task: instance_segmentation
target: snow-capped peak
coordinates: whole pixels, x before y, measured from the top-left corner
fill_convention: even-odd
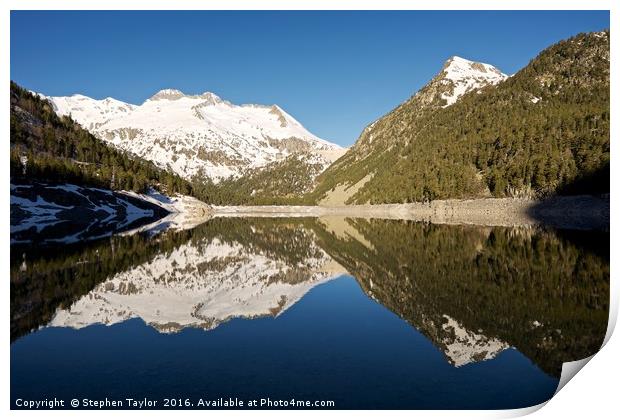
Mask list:
[[[211,92],[207,91],[197,96],[197,98],[202,99],[207,103],[213,105],[226,102],[217,95]]]
[[[183,98],[199,99],[203,99],[212,104],[224,102],[219,96],[211,92],[206,91],[198,95],[188,95],[177,89],[162,89],[148,99],[146,102],[150,101],[169,100],[177,100]]]
[[[173,100],[180,99],[186,95],[181,91],[176,89],[162,89],[148,99],[147,101],[168,100]]]
[[[499,69],[489,64],[468,60],[458,56],[453,56],[444,63],[443,71],[446,73],[445,77],[451,80],[456,81],[465,78],[482,78],[486,80],[498,82],[505,79],[507,75],[503,74]]]
[[[456,102],[458,98],[471,91],[489,85],[494,85],[504,80],[509,77],[494,66],[484,63],[471,61],[458,56],[454,56],[447,60],[442,69],[440,76],[444,84],[451,85],[452,91],[444,92],[441,97],[447,101],[445,106],[449,106]]]

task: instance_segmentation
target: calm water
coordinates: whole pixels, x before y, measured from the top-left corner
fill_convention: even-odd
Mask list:
[[[402,221],[347,219],[245,219],[213,219],[191,230],[120,236],[89,244],[43,249],[12,248],[11,270],[11,399],[77,398],[104,399],[147,398],[161,401],[165,398],[213,399],[332,400],[337,408],[516,408],[537,404],[550,398],[556,389],[563,363],[596,353],[606,332],[609,296],[609,235],[604,233],[562,232],[544,230],[442,226]]]

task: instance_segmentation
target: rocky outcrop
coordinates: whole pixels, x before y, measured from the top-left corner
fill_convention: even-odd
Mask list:
[[[11,243],[70,243],[95,239],[126,231],[138,229],[165,221],[168,226],[175,219],[175,225],[185,225],[190,219],[194,225],[211,214],[211,208],[201,201],[191,197],[183,196],[168,197],[153,191],[146,194],[110,190],[66,184],[56,184],[33,182],[29,183],[11,184]]]
[[[57,184],[30,183],[28,184],[11,184],[11,243],[29,242],[42,243],[54,242],[69,243],[103,237],[147,223],[152,222],[167,215],[169,211],[158,205],[122,193],[97,188],[83,187],[71,184]]]

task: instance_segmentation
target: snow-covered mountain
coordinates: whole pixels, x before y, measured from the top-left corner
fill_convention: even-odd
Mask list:
[[[169,168],[186,179],[196,177],[207,177],[216,182],[225,178],[239,176],[248,169],[260,168],[270,163],[280,161],[293,154],[302,152],[310,159],[327,166],[345,152],[344,148],[319,138],[308,131],[296,120],[277,105],[267,106],[250,104],[244,105],[235,105],[209,92],[197,95],[187,95],[178,90],[163,89],[140,105],[133,105],[110,98],[98,100],[81,95],[65,97],[46,97],[59,115],[69,115],[81,125],[103,140],[118,148],[152,161],[162,168]]]

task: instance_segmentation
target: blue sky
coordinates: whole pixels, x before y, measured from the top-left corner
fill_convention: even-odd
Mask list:
[[[11,78],[24,87],[50,95],[68,95],[79,93],[99,99],[109,96],[138,105],[161,88],[176,88],[188,93],[212,92],[235,103],[278,104],[318,136],[342,145],[351,145],[365,126],[411,96],[439,71],[445,60],[454,55],[492,64],[509,74],[515,73],[547,46],[580,32],[607,29],[609,25],[609,12],[570,12],[420,12],[194,12],[146,11],[120,12],[12,11],[11,16]]]

